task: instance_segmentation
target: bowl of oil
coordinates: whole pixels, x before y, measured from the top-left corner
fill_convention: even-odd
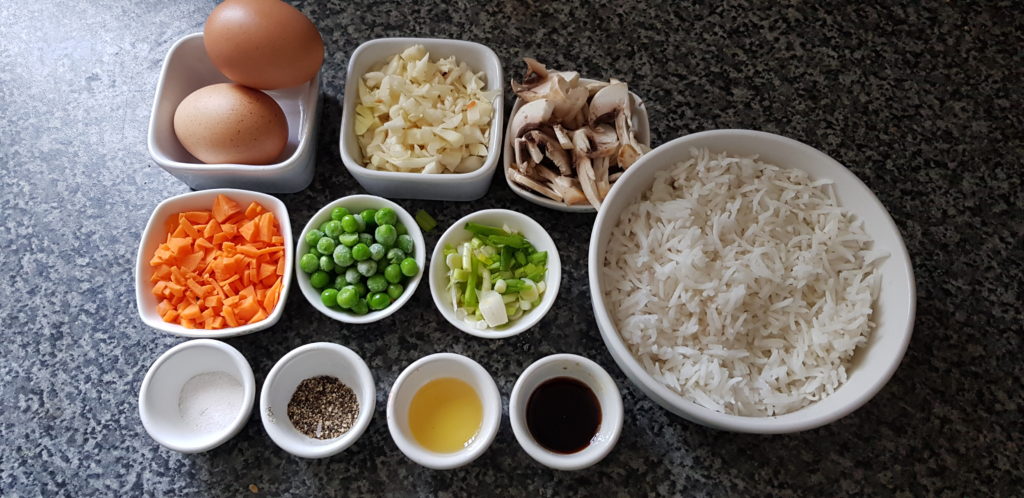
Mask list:
[[[513,388],[509,402],[510,421],[517,441],[530,456],[543,465],[557,470],[578,470],[592,466],[607,456],[617,443],[623,423],[623,406],[620,393],[614,381],[600,365],[584,357],[570,354],[556,354],[540,359],[528,367],[520,376]]]
[[[451,353],[436,353],[422,358],[411,364],[399,375],[390,392],[387,407],[387,418],[390,434],[401,451],[414,462],[432,469],[449,469],[467,465],[483,454],[493,441],[500,425],[501,409],[501,397],[493,378],[481,365],[464,356]]]

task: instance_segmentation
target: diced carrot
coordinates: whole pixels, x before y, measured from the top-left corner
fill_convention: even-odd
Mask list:
[[[194,320],[185,318],[181,318],[180,320],[180,324],[184,327],[188,329],[195,329],[196,327]]]
[[[225,322],[225,318],[222,316],[217,316],[212,320],[212,324],[210,328],[217,329],[219,329],[224,328]]]
[[[234,312],[233,308],[229,306],[225,306],[222,311],[224,317],[228,325],[232,327],[237,327],[239,324]]]
[[[245,216],[250,219],[255,218],[264,212],[265,212],[265,208],[262,205],[255,201],[252,201],[245,211]]]
[[[260,216],[259,221],[259,231],[258,240],[268,242],[270,242],[274,234],[275,219],[273,213],[267,212]]]
[[[170,309],[161,316],[165,322],[173,323],[180,317],[177,311],[173,309]]]
[[[239,233],[244,237],[246,241],[254,241],[257,237],[257,225],[255,219],[246,223],[239,228]]]
[[[189,221],[195,224],[203,224],[208,223],[211,218],[211,213],[208,211],[192,211],[188,212],[185,212],[180,215]]]
[[[206,238],[200,238],[195,241],[195,250],[199,250],[201,249],[205,251],[209,249],[213,249],[216,247]]]
[[[171,304],[169,300],[163,299],[158,303],[157,310],[158,314],[162,316],[166,314],[166,313],[174,308],[173,304]]]
[[[163,296],[163,293],[166,288],[167,284],[165,281],[158,281],[154,286],[152,290],[153,295],[159,297]],[[162,316],[165,310],[160,310],[158,306],[158,311]],[[160,303],[162,306],[163,302]]]
[[[237,251],[242,254],[248,257],[253,258],[257,258],[260,254],[260,249],[255,248],[252,244],[244,244],[237,247]]]
[[[269,316],[261,307],[257,312],[247,323],[251,324],[256,323],[265,319]]]
[[[263,263],[265,264],[261,264],[258,275],[260,280],[262,280],[267,277],[276,274],[276,266],[271,264],[267,264]]]
[[[278,261],[276,270],[276,274],[282,277],[285,273],[285,266],[286,262],[285,258],[279,258]]]
[[[189,319],[194,319],[200,316],[201,314],[198,304],[194,303],[186,307],[181,313],[181,317]]]
[[[203,287],[193,280],[189,279],[187,282],[188,287],[190,288],[195,295],[201,298],[205,297],[206,293]]]
[[[279,245],[284,243],[284,239],[281,235],[276,235],[272,237],[270,243]]]
[[[190,237],[194,240],[201,238],[201,236],[194,226],[186,219],[182,219],[180,225]]]
[[[236,318],[240,321],[248,322],[260,309],[259,305],[256,301],[254,297],[248,297],[241,302],[235,309]]]
[[[180,267],[190,272],[193,272],[205,256],[205,252],[199,251],[201,252],[194,252],[186,256],[180,260]]]
[[[213,205],[212,212],[214,219],[222,223],[231,216],[241,211],[241,208],[238,203],[224,195],[220,193],[215,200]]]

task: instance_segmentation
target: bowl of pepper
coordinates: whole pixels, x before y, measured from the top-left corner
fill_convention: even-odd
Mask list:
[[[325,458],[343,451],[354,443],[368,427],[375,408],[375,383],[371,372],[362,358],[349,348],[334,343],[321,342],[304,345],[291,351],[279,360],[267,375],[260,395],[260,415],[266,432],[277,445],[291,454],[305,458]]]

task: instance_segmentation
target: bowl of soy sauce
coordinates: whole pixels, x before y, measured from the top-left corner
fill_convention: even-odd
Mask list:
[[[511,426],[518,442],[531,457],[547,467],[562,470],[578,470],[592,466],[608,455],[618,441],[623,421],[623,407],[620,393],[614,381],[600,365],[584,357],[570,354],[557,354],[542,358],[531,365],[521,374],[512,391],[509,405]]]

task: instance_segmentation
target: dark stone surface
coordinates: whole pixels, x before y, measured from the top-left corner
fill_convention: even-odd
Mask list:
[[[801,434],[769,437],[718,432],[675,418],[649,401],[622,376],[601,344],[591,313],[584,261],[592,215],[563,216],[520,201],[497,175],[488,197],[473,203],[401,201],[409,210],[428,209],[444,227],[465,214],[485,207],[512,207],[534,217],[551,229],[566,266],[557,308],[534,329],[512,340],[483,341],[452,330],[434,309],[425,284],[401,313],[371,326],[345,326],[318,314],[294,291],[281,321],[270,330],[227,341],[248,356],[260,384],[275,361],[297,345],[324,340],[347,344],[366,358],[378,381],[378,410],[367,433],[350,450],[322,462],[297,459],[277,448],[265,434],[255,412],[241,435],[207,454],[181,455],[158,446],[144,432],[137,413],[137,390],[152,360],[182,340],[150,330],[136,316],[131,272],[141,229],[158,201],[189,189],[151,162],[145,145],[148,116],[162,59],[175,39],[200,29],[214,1],[0,2],[0,264],[9,273],[0,289],[0,402],[3,406],[0,473],[1,495],[243,495],[253,483],[265,494],[426,494],[965,495],[1022,493],[1022,346],[1024,99],[1024,16],[1013,2],[882,2],[764,2],[706,6],[623,2],[513,2],[423,1],[403,5],[370,1],[303,2],[299,7],[317,23],[327,44],[318,169],[313,186],[301,193],[283,196],[297,231],[324,202],[362,190],[342,168],[336,147],[347,57],[359,43],[380,36],[456,37],[485,43],[499,54],[509,75],[520,73],[520,56],[536,56],[553,67],[578,69],[585,77],[621,77],[647,101],[655,144],[704,129],[742,127],[779,133],[819,147],[849,167],[874,190],[900,227],[914,262],[919,296],[916,332],[902,365],[891,382],[867,406],[829,426]],[[582,353],[607,367],[623,391],[627,420],[619,446],[602,464],[577,474],[540,468],[518,446],[506,419],[492,448],[473,465],[447,473],[427,470],[408,461],[389,439],[384,412],[387,389],[407,363],[442,349],[477,358],[495,377],[506,400],[517,375],[533,360],[554,352]]]

